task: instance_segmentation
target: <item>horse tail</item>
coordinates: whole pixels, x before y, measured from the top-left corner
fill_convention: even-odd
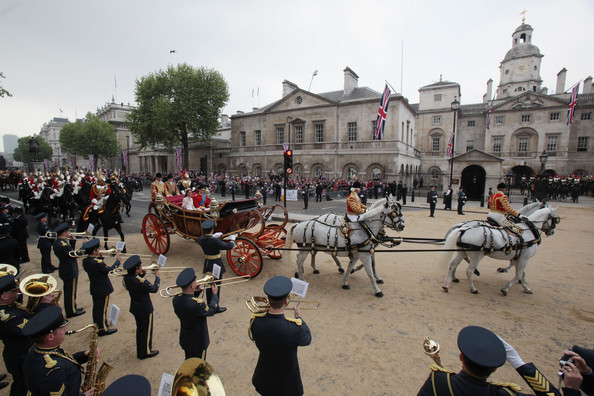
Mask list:
[[[443,247],[443,251],[438,254],[438,261],[441,267],[447,267],[452,257],[455,252],[449,250],[457,248],[457,243],[460,237],[462,231],[461,228],[456,228],[449,231],[446,237]]]
[[[297,224],[294,224],[289,230],[286,236],[285,247],[286,248],[291,248],[293,243],[293,231]]]

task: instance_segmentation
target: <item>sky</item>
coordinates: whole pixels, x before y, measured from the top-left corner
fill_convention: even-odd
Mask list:
[[[522,22],[521,12],[525,10],[526,22],[534,28],[532,42],[542,52],[541,77],[550,94],[555,90],[557,73],[564,67],[568,70],[566,88],[594,74],[594,28],[594,0],[501,0],[497,1],[471,0],[303,0],[299,1],[239,0],[124,0],[1,0],[0,5],[0,70],[6,76],[0,82],[13,96],[0,98],[0,134],[15,134],[21,137],[39,133],[41,126],[55,117],[80,118],[111,101],[135,104],[135,82],[142,77],[182,62],[218,70],[228,82],[230,98],[222,113],[230,115],[274,102],[282,97],[282,81],[286,79],[317,94],[343,89],[343,69],[348,66],[359,75],[359,85],[382,92],[386,80],[412,103],[418,103],[418,89],[441,79],[461,83],[461,104],[480,103],[490,77],[498,86],[500,62],[511,47],[511,34]]]

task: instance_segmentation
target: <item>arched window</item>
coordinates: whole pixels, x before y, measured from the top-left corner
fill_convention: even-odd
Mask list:
[[[315,178],[319,178],[323,177],[324,173],[323,168],[320,166],[316,166],[314,170],[314,174]]]
[[[351,167],[349,167],[347,172],[347,176],[349,180],[355,179],[357,175],[357,170],[355,168]]]
[[[371,179],[374,180],[381,180],[382,178],[382,170],[379,168],[373,168],[371,171]]]
[[[430,171],[430,177],[432,180],[436,180],[438,179],[440,175],[440,171],[439,168],[432,168]]]

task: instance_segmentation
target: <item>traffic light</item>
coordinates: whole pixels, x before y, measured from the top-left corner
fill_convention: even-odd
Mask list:
[[[284,153],[284,166],[286,174],[288,175],[292,173],[293,161],[293,155],[292,150],[286,150]]]

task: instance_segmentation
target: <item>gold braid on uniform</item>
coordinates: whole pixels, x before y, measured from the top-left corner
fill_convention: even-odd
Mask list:
[[[447,369],[444,368],[437,365],[437,364],[434,363],[430,365],[430,369],[435,372],[437,371],[444,372],[451,374],[455,372],[454,371]]]
[[[254,342],[256,341],[253,338],[251,331],[251,327],[254,320],[259,317],[263,317],[267,314],[265,313],[253,313],[251,317],[250,323],[248,329],[248,335],[250,339]]]
[[[294,323],[298,325],[298,326],[302,326],[302,319],[300,318],[289,318],[285,317],[286,320]]]
[[[521,391],[521,387],[518,385],[514,383],[510,382],[490,382],[491,385],[501,387],[510,389],[517,392],[520,391]]]
[[[36,348],[35,352],[39,354],[44,355],[43,357],[46,363],[46,368],[51,368],[58,364],[56,360],[52,359],[50,355],[58,356],[70,361],[78,366],[82,368],[82,365],[76,361],[72,355],[66,353],[62,353],[54,351],[43,351]]]

